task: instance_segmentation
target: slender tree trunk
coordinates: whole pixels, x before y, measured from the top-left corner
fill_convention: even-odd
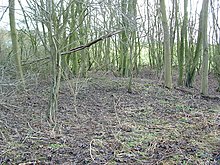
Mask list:
[[[170,41],[171,57],[171,64],[173,64],[174,60],[174,47],[175,35],[177,27],[175,16],[177,12],[178,14],[178,5],[177,7],[178,3],[178,0],[172,0],[172,9],[171,14],[172,12],[171,16],[170,27]]]
[[[210,1],[211,5],[212,12],[213,28],[213,33],[214,37],[213,38],[216,42],[215,44],[214,42],[213,49],[213,56],[212,61],[214,68],[214,72],[216,77],[218,81],[218,86],[216,90],[216,91],[220,92],[220,38],[218,32],[219,22],[218,24],[219,16],[219,15],[215,13],[215,6],[214,8],[215,4],[214,5],[215,1],[212,0]],[[217,13],[219,13],[220,8],[217,8]]]
[[[178,74],[179,77],[178,78],[178,85],[182,85],[183,83],[183,61],[180,55],[180,49],[181,45],[180,40],[180,28],[179,13],[179,1],[177,0],[175,2],[176,9],[175,12],[175,20],[176,18],[175,22],[177,37],[177,43],[176,47],[177,46],[176,51],[177,55],[178,67],[179,76]]]
[[[58,44],[56,42],[54,37],[53,39],[53,36],[51,32],[48,33],[50,33],[49,36],[51,38],[49,38],[51,54],[52,64],[52,68],[53,82],[51,88],[51,93],[49,107],[48,116],[47,116],[49,120],[51,123],[55,123],[56,121],[56,115],[58,108],[58,100],[60,84],[61,74],[61,56],[59,51],[57,47]]]
[[[188,47],[187,34],[187,30],[188,14],[188,9],[187,11],[188,5],[188,0],[184,0],[184,14],[183,25],[181,29],[180,47],[180,51],[178,55],[179,74],[178,83],[179,86],[183,85],[183,78],[184,70],[184,57],[186,57],[188,57],[188,54],[187,56]],[[189,61],[189,59],[187,58],[188,59],[185,58],[185,59]],[[187,63],[187,66],[191,65]]]
[[[133,60],[136,55],[135,54],[136,50],[137,52],[136,39],[136,29],[134,30],[130,33],[130,39],[128,43],[129,43],[129,66],[128,70],[130,78],[129,81],[128,88],[128,92],[131,93],[132,91],[132,84],[133,72],[133,68],[134,62]],[[136,9],[137,5],[137,0],[131,0],[129,1],[128,10],[129,14],[133,17],[130,18],[132,18],[131,20],[136,23],[136,19],[137,13]]]
[[[203,0],[203,4],[202,8],[203,18],[202,20],[203,24],[203,54],[202,71],[202,79],[201,92],[203,95],[207,95],[208,93],[208,64],[209,58],[208,49],[207,32],[207,26],[208,14],[208,10],[209,0]]]
[[[121,33],[120,50],[120,64],[119,69],[120,73],[123,77],[128,75],[128,45],[127,47],[128,43],[128,38],[129,34],[128,33],[128,21],[126,16],[128,12],[128,4],[127,0],[121,0],[121,9],[123,14],[122,17],[122,24],[123,28],[127,29],[125,30]]]
[[[164,64],[165,70],[164,68],[165,72],[165,86],[170,89],[171,87],[172,89],[172,82],[171,65],[171,58],[170,43],[170,39],[168,23],[166,13],[166,8],[164,0],[160,0],[160,6],[162,17],[162,22],[164,33]]]
[[[188,58],[188,64],[186,72],[186,85],[187,87],[191,87],[193,86],[193,82],[195,77],[196,70],[199,64],[199,62],[201,55],[202,51],[203,33],[203,12],[202,9],[200,13],[199,24],[199,28],[197,40],[195,54],[192,58],[191,56],[189,60]]]
[[[47,8],[48,14],[47,16],[49,20],[47,24],[48,33],[51,59],[52,67],[52,72],[53,80],[51,88],[51,93],[49,106],[48,110],[47,115],[48,118],[51,123],[56,123],[56,115],[58,108],[58,99],[60,86],[61,72],[61,57],[60,50],[59,46],[60,38],[61,37],[58,31],[58,19],[56,13],[54,0],[51,0],[47,1]]]
[[[19,53],[18,42],[17,32],[16,28],[15,17],[15,0],[9,0],[9,14],[10,24],[11,38],[12,44],[12,48],[15,58],[17,73],[16,71],[17,77],[17,78],[21,80],[22,82],[22,88],[26,87],[25,86],[25,82],[24,80],[23,73],[21,63],[21,54]]]

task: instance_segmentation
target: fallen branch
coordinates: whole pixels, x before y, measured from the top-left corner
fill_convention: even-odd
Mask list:
[[[208,99],[213,100],[220,100],[220,97],[219,96],[211,95],[202,95],[200,96],[204,99],[210,100]]]
[[[99,38],[92,41],[84,45],[81,45],[77,47],[73,48],[66,52],[61,52],[61,56],[62,56],[76,52],[84,49],[89,47],[94,44],[105,39],[112,37],[112,36],[117,34],[123,31],[124,30],[117,30],[119,31],[110,32],[110,33],[100,37]],[[22,64],[23,65],[28,65],[38,62],[46,60],[48,60],[52,57],[48,56],[43,58],[42,58],[32,61],[28,63]]]
[[[174,89],[178,90],[187,94],[191,94],[192,95],[196,93],[192,91],[192,90],[184,88],[178,87],[174,87]]]
[[[19,109],[19,107],[11,104],[3,103],[5,102],[0,102],[0,106],[1,106],[6,109],[8,110],[12,110],[10,109],[13,108]]]

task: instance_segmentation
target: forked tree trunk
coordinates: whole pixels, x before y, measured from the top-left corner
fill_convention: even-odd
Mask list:
[[[188,87],[192,87],[193,85],[194,80],[195,76],[196,70],[200,62],[201,61],[199,61],[202,54],[203,38],[203,8],[200,13],[199,22],[199,29],[197,39],[196,48],[195,53],[193,57],[190,57],[190,61],[188,58],[188,65],[186,71],[186,81],[185,85]]]
[[[53,80],[51,88],[51,93],[48,111],[47,114],[47,116],[50,122],[54,124],[55,122],[56,124],[56,115],[58,108],[58,95],[60,87],[61,71],[61,56],[59,46],[59,38],[57,20],[58,20],[56,16],[55,9],[55,5],[54,0],[50,0],[47,2],[47,6],[48,16],[49,20],[46,26],[47,26],[48,32],[48,37],[50,49],[49,50],[51,55],[52,71]]]

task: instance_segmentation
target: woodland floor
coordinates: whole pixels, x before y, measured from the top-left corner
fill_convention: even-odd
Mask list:
[[[202,97],[199,93],[199,83],[196,79],[195,88],[190,89],[176,88],[169,90],[162,86],[154,72],[147,71],[143,72],[138,78],[133,79],[133,93],[127,93],[127,79],[115,77],[109,73],[99,73],[93,74],[88,79],[75,79],[67,81],[62,81],[59,100],[59,110],[57,114],[57,124],[52,128],[46,120],[45,115],[48,105],[48,100],[50,88],[50,84],[45,81],[35,82],[28,86],[27,91],[18,93],[13,86],[1,87],[0,104],[0,164],[63,164],[67,165],[72,164],[89,164],[93,165],[97,164],[133,164],[137,165],[141,164],[182,165],[199,165],[203,164],[210,165],[220,165],[220,94],[215,91],[217,87],[217,82],[211,74],[210,77],[210,93],[213,97]]]

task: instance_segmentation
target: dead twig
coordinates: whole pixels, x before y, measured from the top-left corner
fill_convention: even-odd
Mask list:
[[[11,106],[13,108],[18,108],[19,110],[19,107],[14,105],[1,102],[0,101],[0,106],[1,106],[6,109],[11,110]]]
[[[187,94],[193,95],[194,93],[192,90],[184,88],[176,87],[173,88]]]
[[[209,99],[212,100],[219,100],[220,102],[220,97],[219,96],[209,95],[201,95],[202,98],[209,100]]]

